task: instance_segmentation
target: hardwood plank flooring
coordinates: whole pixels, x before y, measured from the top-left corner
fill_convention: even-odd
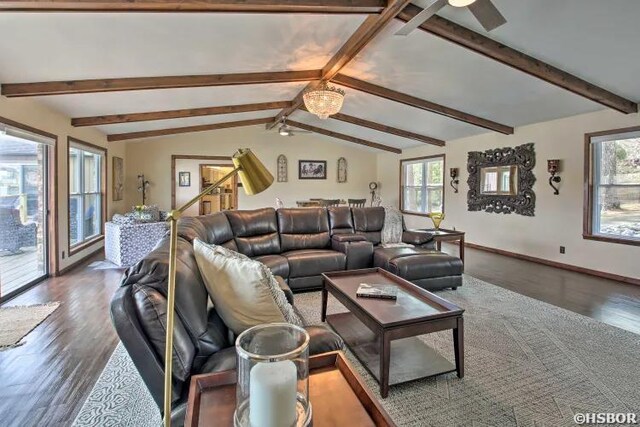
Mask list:
[[[62,277],[49,279],[4,305],[18,305],[60,301],[62,307],[25,338],[26,343],[20,347],[0,352],[0,426],[68,426],[74,419],[118,342],[109,317],[109,302],[120,281],[121,272],[117,270],[94,270],[87,268],[87,264],[104,256],[97,255]],[[466,249],[466,272],[480,279],[640,334],[640,287],[597,278],[472,249]],[[456,245],[443,245],[444,250],[456,253]]]
[[[4,304],[3,306],[25,305],[58,301],[62,304],[51,316],[23,339],[25,345],[0,352],[0,426],[65,426],[71,424],[114,349],[118,341],[109,316],[109,305],[111,296],[119,284],[121,270],[94,270],[87,267],[89,263],[104,256],[98,255],[63,276],[49,279]]]

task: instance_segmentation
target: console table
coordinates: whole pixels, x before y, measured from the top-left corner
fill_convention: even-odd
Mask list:
[[[421,229],[432,234],[433,234],[433,238],[436,243],[436,249],[441,251],[441,243],[444,241],[459,241],[459,256],[464,264],[464,250],[465,232],[457,230],[444,229],[442,228],[436,229],[430,228],[432,229]]]

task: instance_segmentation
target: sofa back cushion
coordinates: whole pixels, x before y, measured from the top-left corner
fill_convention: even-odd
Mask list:
[[[252,257],[271,254],[279,254],[281,251],[275,210],[272,208],[263,208],[255,210],[229,211],[224,212],[230,224],[235,240],[237,251],[247,256]]]
[[[224,213],[220,212],[209,215],[205,215],[196,217],[183,217],[178,220],[178,235],[183,238],[192,243],[196,237],[203,241],[212,244],[223,246],[229,249],[237,251],[237,248],[229,221]]]
[[[364,208],[352,208],[353,221],[356,234],[360,234],[364,236],[375,245],[379,244],[381,241],[381,231],[384,225],[385,211],[383,207],[366,207]]]
[[[351,209],[352,208],[344,206],[346,207],[332,207],[328,208],[330,231],[330,235],[339,234],[350,234],[354,233],[354,227]]]
[[[293,250],[308,249],[323,249],[328,247],[330,243],[329,224],[328,216],[326,208],[285,208],[277,210],[278,223],[280,234],[281,246],[282,252]]]
[[[192,243],[182,238],[177,239],[177,254],[175,306],[176,319],[180,319],[181,326],[179,338],[177,330],[174,340],[174,354],[180,354],[185,371],[190,364],[190,370],[196,369],[214,353],[229,345],[226,326],[221,323],[213,325],[210,321],[209,299],[207,291],[196,262]],[[164,342],[161,337],[164,319],[159,313],[163,306],[162,298],[166,299],[169,263],[169,237],[165,236],[158,244],[144,259],[126,271],[121,287],[134,286],[135,305],[139,311],[137,315],[145,330],[145,334],[161,358],[164,353]],[[176,376],[181,371],[176,371],[175,378],[183,381],[183,378]]]

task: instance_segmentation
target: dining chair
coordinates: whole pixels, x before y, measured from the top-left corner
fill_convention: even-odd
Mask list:
[[[348,199],[348,205],[351,207],[364,207],[366,202],[366,199]]]
[[[323,199],[321,202],[321,206],[325,207],[329,207],[338,206],[340,203],[340,199]]]

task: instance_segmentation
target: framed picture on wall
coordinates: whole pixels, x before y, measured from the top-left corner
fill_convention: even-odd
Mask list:
[[[119,201],[123,200],[124,186],[124,172],[123,159],[119,157],[114,156],[112,164],[112,191],[112,197],[113,201]]]
[[[299,160],[299,179],[327,179],[327,161],[311,160]]]
[[[179,186],[182,187],[190,187],[191,185],[190,172],[179,172]]]

